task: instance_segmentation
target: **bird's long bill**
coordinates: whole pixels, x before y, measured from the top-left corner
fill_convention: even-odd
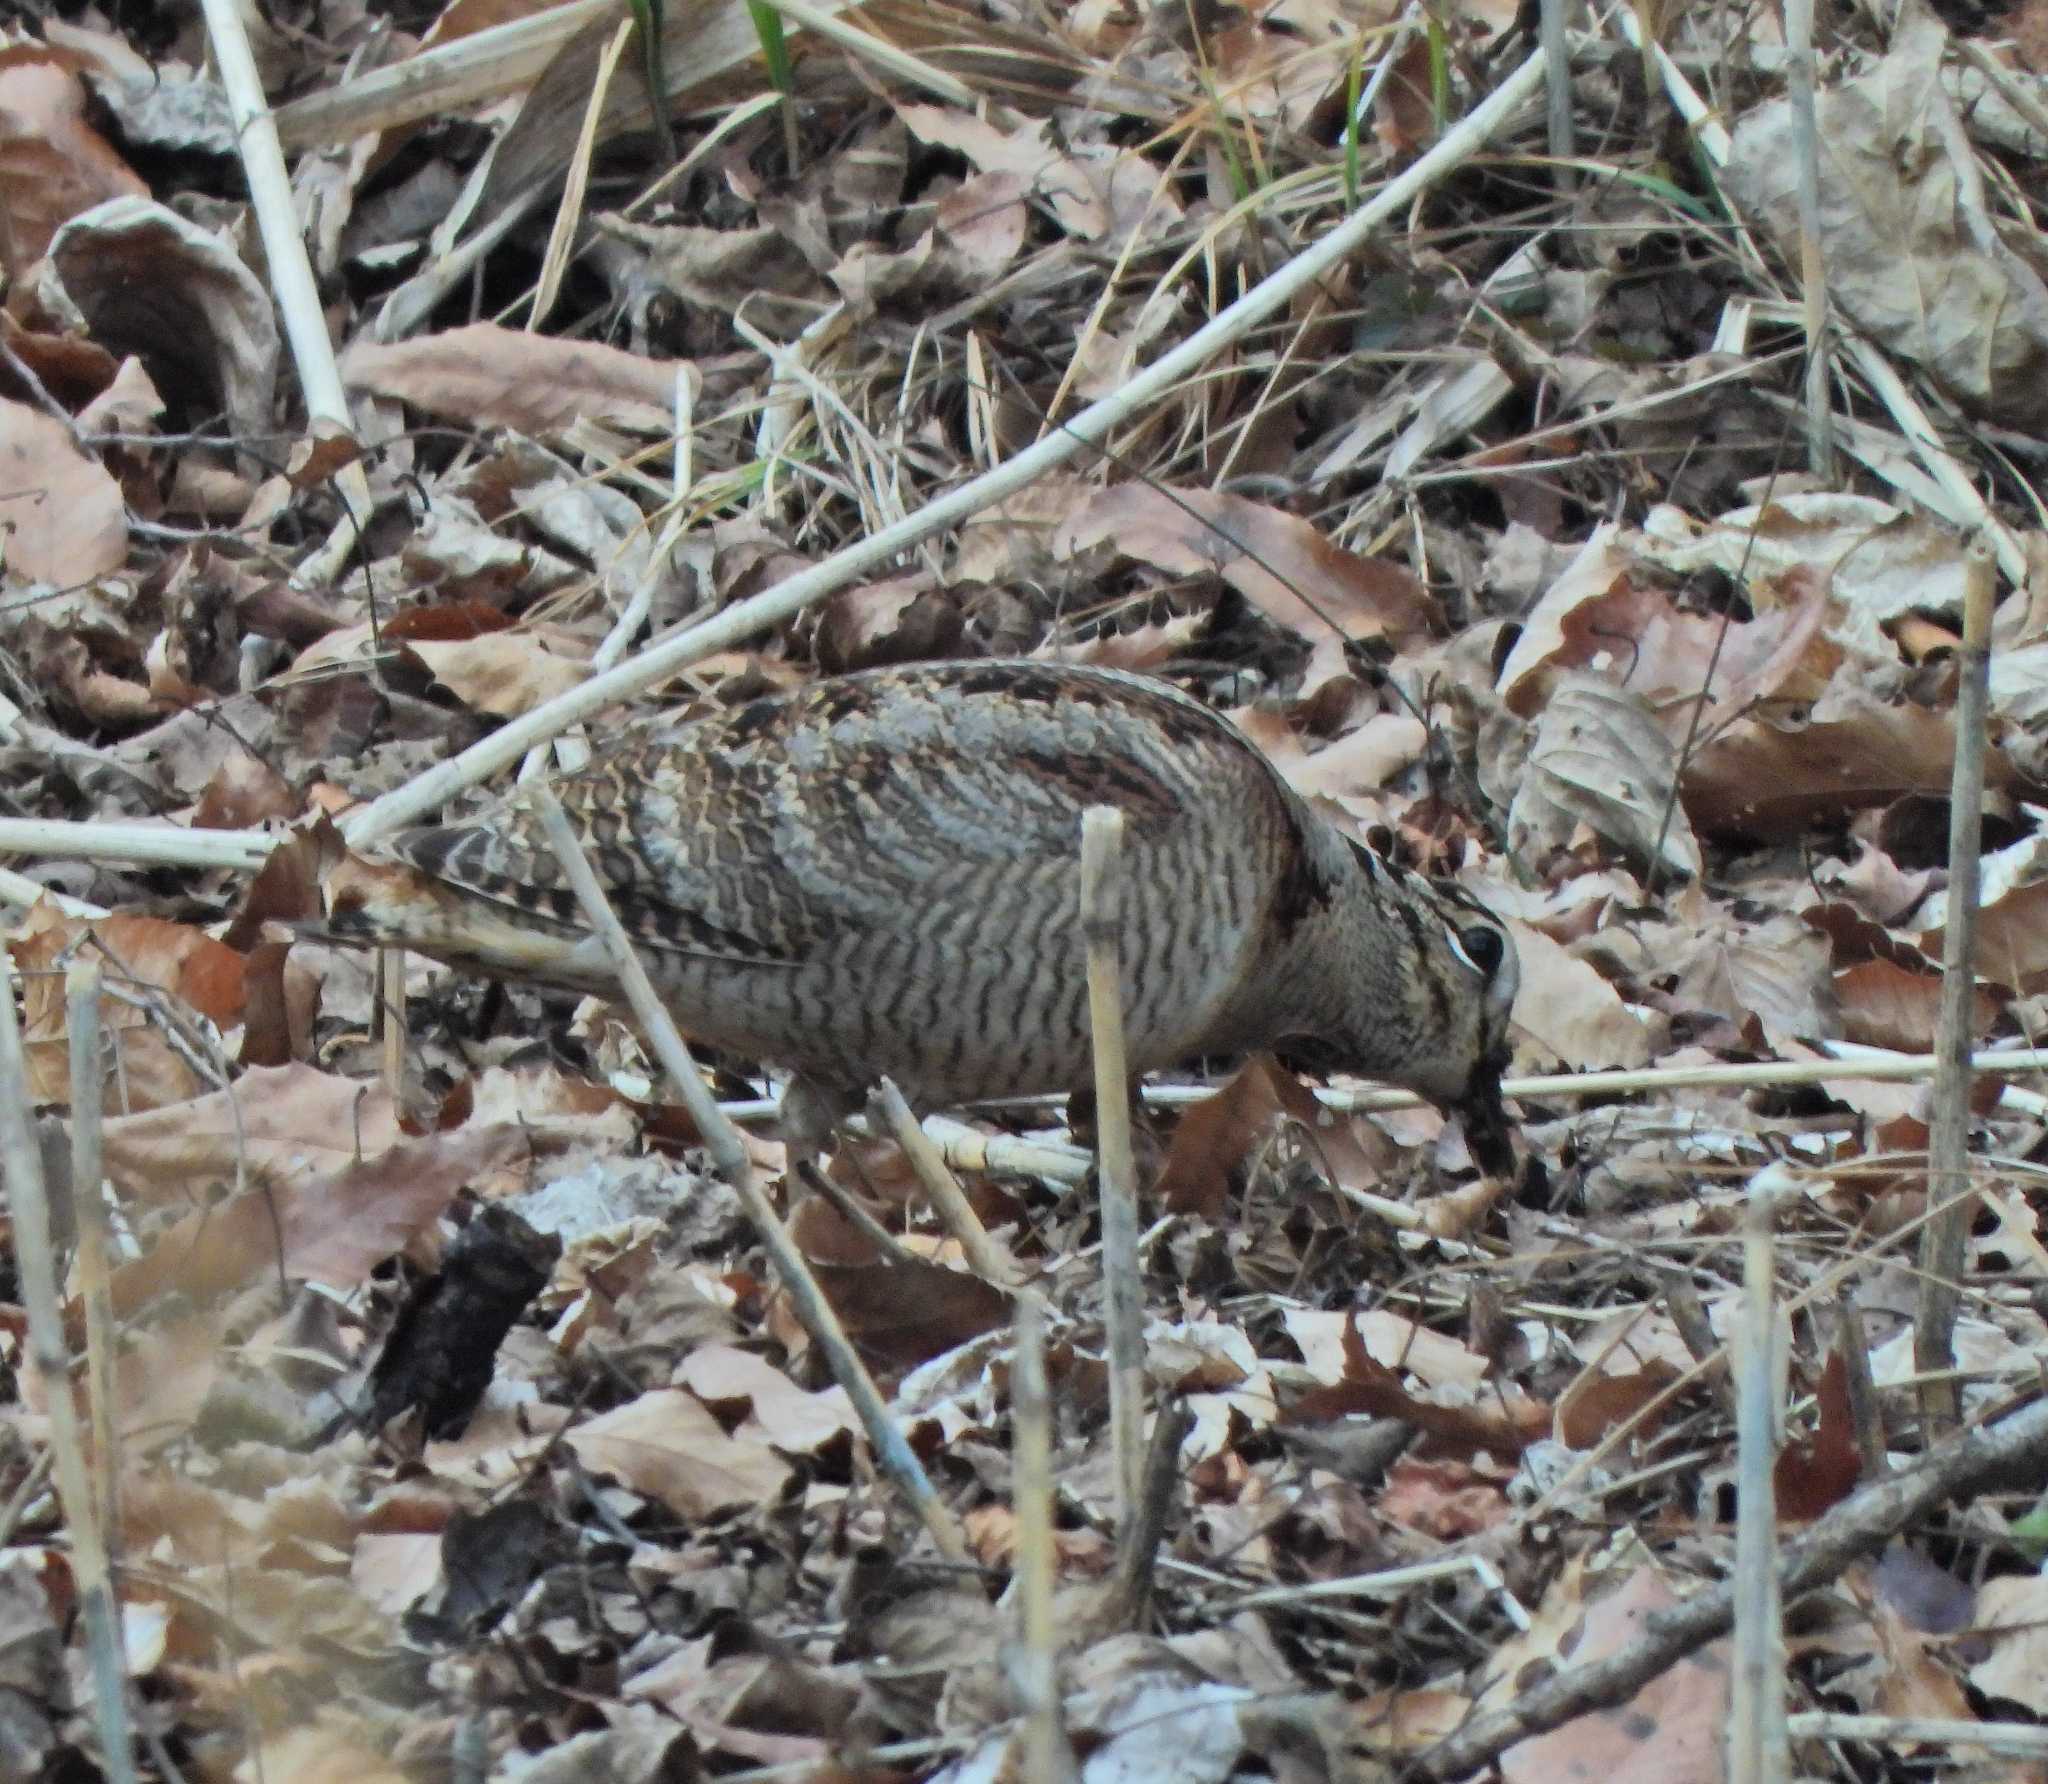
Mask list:
[[[1464,1095],[1450,1109],[1459,1117],[1469,1150],[1484,1171],[1493,1176],[1511,1176],[1517,1168],[1512,1138],[1513,1128],[1502,1099],[1500,1068],[1488,1066],[1475,1071]]]

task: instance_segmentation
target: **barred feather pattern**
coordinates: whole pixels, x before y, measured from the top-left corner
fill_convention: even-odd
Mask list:
[[[1116,898],[1127,1042],[1134,1071],[1301,1038],[1349,1069],[1459,1104],[1498,1080],[1516,968],[1507,932],[1462,890],[1401,871],[1312,814],[1251,742],[1216,713],[1165,683],[1121,672],[1019,659],[883,669],[825,681],[690,723],[642,732],[553,784],[619,914],[686,1033],[744,1056],[782,1063],[822,1085],[855,1090],[886,1072],[925,1105],[1084,1085],[1090,1074],[1084,947],[1078,920],[1080,814],[1103,803],[1123,812],[1126,831]],[[403,832],[388,847],[443,899],[431,924],[363,902],[335,913],[338,929],[423,948],[461,965],[601,988],[605,976],[531,808],[517,795],[478,819]]]

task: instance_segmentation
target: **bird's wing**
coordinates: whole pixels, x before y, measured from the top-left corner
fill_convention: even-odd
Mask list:
[[[804,962],[852,935],[923,926],[964,902],[1011,898],[1028,908],[1074,874],[1081,813],[1091,805],[1112,804],[1126,815],[1127,867],[1203,818],[1235,817],[1248,799],[1274,797],[1271,771],[1246,739],[1198,703],[1136,678],[1017,662],[964,666],[946,677],[886,671],[828,682],[621,746],[554,786],[629,934],[653,948],[760,964]],[[517,797],[497,813],[473,823],[406,832],[391,846],[411,867],[474,894],[579,927],[577,909],[530,808]]]

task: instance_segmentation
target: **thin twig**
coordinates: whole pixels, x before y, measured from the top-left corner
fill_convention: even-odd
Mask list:
[[[1963,632],[1959,654],[1949,832],[1949,861],[1942,985],[1935,1056],[1943,1062],[1934,1080],[1929,1128],[1928,1189],[1929,1202],[1945,1204],[1923,1231],[1914,1337],[1915,1367],[1924,1375],[1943,1375],[1954,1366],[1953,1340],[1969,1226],[1977,1202],[1969,1193],[1970,1044],[1975,1015],[1974,934],[1978,906],[1991,625],[1996,582],[1990,544],[1979,534],[1967,547]],[[1952,1427],[1960,1418],[1960,1399],[1952,1382],[1939,1378],[1922,1384],[1921,1407],[1931,1431]]]
[[[1539,17],[1540,42],[1546,57],[1546,107],[1547,145],[1554,187],[1560,197],[1569,197],[1575,183],[1575,144],[1568,31],[1571,0],[1540,0]]]
[[[1820,1710],[1790,1716],[1787,1729],[1794,1740],[1856,1741],[1884,1745],[1916,1744],[1928,1748],[1953,1751],[1966,1745],[2002,1755],[2048,1760],[2048,1729],[2034,1723],[1988,1722],[1970,1718],[1864,1715]]]
[[[275,121],[255,62],[242,12],[231,0],[201,0],[209,44],[230,111],[234,138],[258,224],[271,291],[283,323],[308,418],[346,431],[353,425],[326,318],[307,252]],[[333,482],[346,511],[335,538],[299,567],[302,575],[322,583],[338,580],[341,565],[372,516],[368,479],[360,461],[343,465]]]
[[[961,1247],[971,1268],[986,1280],[1002,1287],[1015,1287],[1024,1273],[992,1238],[946,1163],[942,1150],[923,1130],[894,1081],[884,1076],[872,1100],[871,1109],[898,1142],[935,1213]]]
[[[1834,1297],[1837,1326],[1835,1350],[1844,1367],[1851,1421],[1854,1427],[1861,1464],[1861,1479],[1877,1480],[1889,1472],[1889,1458],[1883,1414],[1873,1376],[1867,1335],[1854,1292],[1846,1287]]]

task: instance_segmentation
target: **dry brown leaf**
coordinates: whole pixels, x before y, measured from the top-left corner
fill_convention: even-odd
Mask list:
[[[1941,999],[1941,976],[1925,964],[1917,972],[1886,959],[1863,961],[1834,975],[1834,998],[1840,1012],[1842,1037],[1852,1042],[1910,1053],[1933,1051]],[[2001,1001],[1987,986],[1976,987],[1972,1028],[1978,1042],[1987,1039],[2000,1014]]]
[[[1812,1435],[1786,1443],[1774,1461],[1773,1474],[1776,1505],[1780,1519],[1807,1521],[1820,1517],[1849,1494],[1862,1474],[1862,1464],[1849,1397],[1847,1369],[1838,1350],[1830,1350],[1816,1389],[1817,1419]]]
[[[270,294],[239,256],[232,242],[142,195],[110,199],[62,225],[49,250],[50,306],[89,318],[93,339],[118,355],[138,355],[154,366],[164,400],[202,414],[226,408],[232,426],[245,435],[266,435],[271,425],[280,343]],[[162,354],[168,338],[180,343],[176,357]]]
[[[495,717],[515,717],[578,684],[586,677],[587,649],[555,629],[525,628],[515,631],[500,631],[464,640],[442,642],[414,641],[406,649],[465,705]]]
[[[304,1065],[246,1071],[230,1089],[164,1109],[109,1118],[104,1129],[107,1173],[122,1193],[151,1203],[182,1202],[213,1187],[234,1182],[244,1167],[251,1181],[289,1188],[326,1182],[359,1157],[374,1157],[390,1150],[401,1138],[393,1104],[383,1089],[329,1074]]]
[[[1385,1366],[1410,1374],[1429,1388],[1454,1387],[1469,1391],[1485,1378],[1490,1366],[1485,1358],[1458,1341],[1385,1308],[1339,1312],[1288,1306],[1281,1311],[1285,1327],[1311,1372],[1323,1383],[1336,1384],[1345,1378],[1348,1348],[1354,1341],[1363,1345],[1367,1354]]]
[[[1693,879],[1701,873],[1701,854],[1685,810],[1673,807],[1670,795],[1677,768],[1677,751],[1638,696],[1596,676],[1573,672],[1558,676],[1536,725],[1527,764],[1508,814],[1510,854],[1537,870],[1554,854],[1578,855],[1592,839],[1640,867],[1655,858],[1663,868]]]
[[[360,338],[341,356],[344,379],[352,389],[373,393],[470,427],[503,427],[542,437],[560,434],[581,417],[640,432],[666,432],[672,425],[677,373],[695,378],[695,369],[680,362],[656,360],[599,343],[570,341],[479,322],[409,341],[382,343]]]
[[[1126,482],[1101,491],[1056,529],[1052,549],[1062,559],[1100,544],[1174,575],[1218,574],[1273,621],[1316,643],[1335,630],[1346,637],[1412,639],[1441,625],[1438,607],[1410,572],[1387,559],[1365,557],[1336,546],[1310,522],[1229,493]]]
[[[1375,1503],[1381,1516],[1401,1528],[1417,1531],[1441,1543],[1461,1543],[1503,1524],[1511,1511],[1498,1474],[1461,1460],[1404,1455],[1388,1468],[1386,1482]]]
[[[1609,1433],[1637,1418],[1644,1409],[1656,1402],[1679,1376],[1679,1369],[1667,1363],[1653,1362],[1640,1370],[1624,1374],[1609,1374],[1586,1370],[1558,1398],[1555,1409],[1556,1439],[1568,1449],[1582,1452],[1595,1448]],[[1634,1427],[1645,1435],[1656,1430],[1658,1422],[1653,1418]]]
[[[480,1127],[402,1140],[382,1151],[317,1175],[293,1173],[285,1184],[228,1198],[172,1223],[141,1256],[119,1267],[112,1278],[112,1301],[123,1318],[173,1292],[206,1306],[266,1271],[346,1289],[358,1286],[371,1270],[405,1248],[475,1177],[525,1155],[516,1128]],[[187,1180],[187,1193],[201,1191],[205,1178]]]
[[[1698,750],[1686,766],[1684,808],[1700,830],[1770,838],[1796,835],[1817,820],[1832,822],[1860,808],[1885,804],[1908,792],[1946,793],[1954,750],[1952,714],[1915,705],[1880,705],[1837,687],[1803,725],[1743,719]],[[1986,786],[2010,794],[2023,784],[2005,751],[1994,744],[1986,753]]]
[[[758,1355],[729,1345],[709,1344],[695,1348],[679,1362],[672,1378],[674,1385],[688,1389],[714,1411],[734,1436],[745,1436],[767,1442],[779,1450],[798,1455],[815,1452],[843,1434],[858,1434],[860,1427],[842,1387],[815,1393],[802,1389]]]
[[[739,1506],[768,1506],[780,1500],[793,1471],[760,1437],[729,1435],[717,1417],[693,1394],[679,1390],[655,1390],[567,1431],[563,1437],[587,1469],[610,1475],[686,1519],[704,1519]]]
[[[1697,942],[1684,959],[1671,961],[1678,978],[1671,996],[1684,1008],[1714,1011],[1758,1039],[1827,1038],[1839,1032],[1824,940],[1806,924],[1786,913],[1749,925],[1703,905],[1691,926]]]
[[[1522,986],[1517,1001],[1516,1029],[1541,1047],[1543,1067],[1554,1062],[1574,1070],[1635,1069],[1648,1063],[1658,1036],[1647,1019],[1626,1006],[1616,988],[1587,963],[1541,932],[1515,925]]]
[[[1454,1406],[1423,1400],[1408,1392],[1394,1372],[1370,1355],[1364,1337],[1354,1322],[1347,1324],[1344,1339],[1344,1374],[1336,1383],[1307,1391],[1288,1409],[1287,1425],[1312,1425],[1362,1413],[1409,1422],[1429,1435],[1443,1451],[1460,1454],[1485,1453],[1497,1459],[1510,1459],[1547,1435],[1553,1418],[1550,1409],[1522,1394],[1509,1394],[1472,1406]]]
[[[0,211],[5,211],[6,274],[15,280],[43,254],[58,226],[108,197],[147,195],[148,186],[85,120],[88,95],[72,58],[44,46],[24,42],[0,52]]]
[[[68,586],[87,582],[120,569],[127,557],[128,531],[120,485],[97,460],[82,453],[64,423],[25,404],[0,397],[0,535],[5,537],[5,566],[14,577]]]
[[[189,926],[149,917],[117,914],[87,922],[62,916],[48,901],[37,905],[16,934],[11,951],[26,980],[22,1030],[31,1083],[38,1101],[69,1107],[69,1025],[63,967],[74,958],[96,961],[112,984],[100,997],[100,1021],[119,1049],[109,1066],[109,1092],[133,1111],[184,1103],[203,1083],[189,1039],[174,1032],[170,1021],[198,1014],[222,1031],[241,1021],[245,1005],[246,957]],[[151,994],[169,1000],[168,1015],[147,1005]]]
[[[2048,879],[2013,888],[1983,904],[1977,915],[1975,936],[1976,961],[1980,972],[2027,993],[2048,987]],[[1942,960],[1947,928],[1944,919],[1923,930],[1919,937],[1923,951],[1932,963]]]
[[[898,114],[921,141],[954,149],[983,174],[1007,174],[1041,199],[1063,230],[1085,241],[1121,244],[1138,228],[1149,238],[1168,232],[1179,220],[1183,207],[1157,169],[1143,157],[1108,144],[1068,141],[1056,147],[1050,127],[1031,121],[1007,130],[987,119],[932,105],[898,105]]]
[[[1560,1777],[1655,1777],[1662,1784],[1721,1784],[1730,1671],[1725,1640],[1684,1657],[1619,1709],[1585,1714],[1555,1730],[1511,1747],[1501,1760],[1502,1776],[1512,1784],[1551,1784]],[[1575,1666],[1614,1656],[1640,1640],[1647,1618],[1677,1601],[1655,1567],[1644,1566],[1584,1609],[1583,1635],[1569,1653]]]
[[[1023,247],[1029,220],[1025,199],[1031,190],[1026,181],[1014,171],[1000,169],[976,174],[939,200],[935,213],[938,236],[953,250],[965,267],[984,278],[994,278],[1006,268]]]

